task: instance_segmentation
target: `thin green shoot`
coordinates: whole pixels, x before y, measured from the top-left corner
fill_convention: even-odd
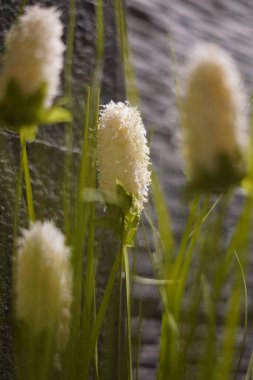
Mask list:
[[[99,370],[99,363],[98,346],[98,342],[97,342],[95,347],[94,362],[95,376],[96,380],[98,380],[100,379]],[[94,275],[94,285],[93,283],[94,288],[93,297],[93,302],[94,310],[93,308],[94,313],[93,315],[94,321],[96,318],[97,310],[96,301],[97,297],[96,288],[96,279]],[[95,266],[96,268],[96,265]]]
[[[21,4],[18,11],[17,17],[21,16],[23,13],[25,7],[27,3],[27,0],[22,0]]]
[[[160,279],[148,278],[137,275],[134,275],[132,278],[133,281],[140,284],[145,285],[157,286],[161,286],[173,284],[175,283],[171,280],[167,279]]]
[[[235,372],[234,380],[236,377],[239,372],[242,359],[245,348],[247,335],[248,329],[248,293],[246,280],[243,267],[241,262],[238,256],[236,250],[234,253],[240,269],[241,273],[244,291],[244,327],[243,340],[242,338],[240,353],[236,371]]]
[[[26,141],[21,129],[20,136],[21,152],[22,162],[24,174],[26,189],[27,208],[29,220],[32,222],[36,221],[35,220],[35,215],[33,198],[31,181],[27,154],[26,145]]]
[[[168,35],[169,41],[169,46],[171,54],[172,60],[173,70],[173,74],[176,91],[176,95],[178,108],[179,112],[181,126],[183,126],[184,115],[183,106],[183,102],[180,89],[179,78],[177,70],[177,62],[176,51],[174,47],[173,38],[171,34]]]
[[[117,378],[121,378],[122,374],[122,343],[121,345],[122,339],[121,341],[122,335],[122,314],[123,286],[123,259],[124,261],[123,252],[123,222],[122,224],[122,238],[120,244],[120,257],[119,278],[119,286],[118,307],[118,322],[117,335],[118,333],[117,340],[117,353],[118,351],[117,360]]]
[[[215,374],[217,380],[229,380],[233,362],[233,355],[235,348],[235,340],[236,332],[238,327],[240,311],[241,288],[238,284],[236,280],[234,286],[232,289],[231,295],[226,315],[227,315],[226,319],[224,323],[224,332],[222,345],[219,356],[219,360],[216,367]]]
[[[137,348],[136,361],[136,365],[135,380],[137,380],[139,379],[139,375],[140,357],[141,348],[142,338],[142,319],[143,321],[142,314],[142,298],[140,298],[138,312],[138,319],[137,338]]]
[[[96,48],[97,60],[97,65],[101,65],[104,55],[104,8],[103,0],[98,0],[96,4],[96,19],[97,39]]]
[[[21,152],[20,156],[18,173],[17,178],[16,188],[15,195],[15,203],[14,212],[13,231],[13,243],[14,241],[13,248],[13,254],[15,253],[17,236],[18,235],[19,217],[20,205],[22,194],[23,171],[23,169],[22,156],[21,158],[22,153]]]
[[[180,272],[177,277],[173,277],[174,281],[179,281],[174,291],[174,295],[172,296],[174,299],[173,307],[176,320],[178,320],[182,302],[182,298],[183,296],[190,267],[196,243],[200,235],[202,226],[202,222],[210,201],[208,196],[203,203],[202,209],[194,228],[194,232],[192,236],[188,247],[185,253],[185,257]],[[174,276],[178,273],[175,272]]]
[[[166,260],[168,260],[172,255],[174,251],[174,240],[171,223],[170,217],[165,198],[163,193],[157,176],[153,170],[152,177],[152,193],[155,207],[158,219],[159,239],[162,245],[162,248],[164,252],[164,257],[166,254]]]
[[[197,194],[192,202],[190,209],[190,213],[187,222],[185,229],[176,258],[176,260],[173,266],[172,275],[171,273],[171,278],[174,282],[178,280],[181,269],[185,255],[185,254],[189,240],[190,234],[191,234],[193,225],[195,221],[196,215],[200,200],[200,198]]]
[[[114,5],[115,9],[117,30],[119,38],[119,43],[121,55],[121,59],[124,71],[124,76],[127,98],[131,104],[135,105],[139,104],[139,97],[137,88],[136,84],[135,73],[132,63],[130,55],[130,49],[128,39],[127,24],[126,17],[122,0],[114,0]]]
[[[252,349],[251,354],[249,360],[249,362],[245,378],[245,380],[252,380],[253,376],[253,351]]]
[[[128,252],[127,247],[123,247],[124,264],[126,283],[126,295],[127,315],[127,326],[128,356],[128,372],[129,374],[127,379],[132,380],[132,354],[131,333],[131,300],[130,285],[131,287],[130,280],[130,274],[129,267]]]
[[[67,239],[68,243],[70,243],[70,239],[71,233],[69,215],[68,202],[66,193],[66,189],[65,184],[63,184],[62,197],[63,212],[64,224],[64,232]]]
[[[202,220],[199,222],[202,224],[204,224],[213,212],[222,199],[223,195],[224,194],[220,194],[214,203],[208,211],[204,216]],[[193,229],[190,234],[189,237],[189,238],[194,234],[195,230]]]
[[[72,78],[72,71],[73,61],[74,45],[75,23],[75,13],[76,7],[75,0],[69,0],[69,21],[67,37],[67,41],[66,62],[64,75],[65,89],[65,94],[64,96],[67,100],[68,106],[73,113],[73,101]],[[67,150],[65,161],[65,176],[64,180],[65,192],[65,211],[69,214],[68,218],[71,219],[71,207],[70,203],[73,201],[70,199],[71,193],[71,180],[73,154],[72,152],[73,148],[73,130],[74,122],[72,121],[66,124],[66,134],[65,138]],[[68,240],[70,237],[68,235]]]
[[[72,108],[73,95],[72,94],[72,75],[73,61],[74,47],[75,25],[76,2],[76,1],[77,0],[69,0],[69,21],[67,37],[66,61],[65,66],[64,74],[65,90],[65,98],[67,98],[69,104]]]
[[[120,253],[118,253],[115,258],[107,283],[103,297],[102,301],[99,307],[94,325],[91,332],[90,344],[88,348],[88,355],[86,359],[88,364],[88,366],[93,356],[96,345],[99,335],[104,319],[109,303],[113,287],[120,263],[120,259],[121,257]]]

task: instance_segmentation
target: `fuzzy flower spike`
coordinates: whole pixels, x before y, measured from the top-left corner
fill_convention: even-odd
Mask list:
[[[145,202],[147,201],[148,189],[150,183],[149,158],[149,149],[147,144],[146,133],[140,114],[136,108],[131,106],[127,103],[120,102],[116,104],[112,101],[101,110],[99,121],[97,140],[97,156],[99,187],[104,196],[107,207],[107,212],[102,223],[112,229],[116,235],[122,242],[124,246],[132,246],[142,210]]]
[[[214,190],[223,190],[238,183],[245,174],[245,167],[242,153],[245,142],[245,122],[244,113],[245,101],[240,88],[241,79],[234,62],[228,54],[216,45],[210,44],[203,44],[196,48],[189,64],[185,98],[184,131],[184,150],[186,161],[188,179],[191,187],[209,191]]]
[[[14,264],[14,271],[13,275],[14,281],[15,311],[17,320],[23,322],[29,330],[32,336],[40,338],[42,333],[53,334],[56,347],[59,353],[64,350],[68,341],[71,315],[70,314],[70,308],[72,300],[72,273],[70,263],[70,250],[65,244],[63,234],[50,222],[36,222],[27,230],[23,230],[23,235],[18,242],[18,249]]]
[[[97,152],[99,175],[99,186],[102,191],[116,196],[116,184],[118,180],[127,192],[131,193],[136,199],[138,203],[138,208],[140,211],[147,200],[148,192],[148,188],[150,183],[149,158],[149,149],[147,145],[146,132],[137,108],[132,107],[127,103],[120,102],[116,104],[112,101],[104,107],[100,114],[98,133],[98,145]]]
[[[58,93],[61,72],[63,67],[63,54],[65,47],[61,39],[63,31],[63,26],[60,20],[60,12],[54,7],[45,8],[38,5],[26,7],[24,14],[20,16],[8,34],[6,40],[6,45],[3,71],[0,78],[0,110],[6,124],[15,127],[22,125],[27,125],[57,121],[56,109],[54,107],[54,114],[49,112],[55,97]],[[58,119],[62,118],[58,109]]]

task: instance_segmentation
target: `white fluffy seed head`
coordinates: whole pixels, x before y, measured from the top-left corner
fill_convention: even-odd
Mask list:
[[[188,175],[193,179],[198,176],[198,169],[200,168],[210,173],[217,169],[218,161],[218,157],[224,156],[233,163],[237,160],[245,144],[246,137],[245,128],[246,124],[244,115],[245,101],[244,97],[240,89],[241,79],[233,60],[227,53],[217,46],[213,44],[202,44],[197,47],[193,53],[188,69],[188,77],[185,98],[184,141],[184,150],[187,166],[188,164]]]
[[[146,133],[139,111],[127,103],[120,102],[116,104],[112,101],[104,107],[100,114],[98,133],[98,140],[97,155],[99,174],[99,185],[101,190],[108,193],[115,194],[116,190],[116,180],[120,181],[125,189],[133,194],[139,202],[140,210],[143,206],[143,203],[147,201],[148,189],[150,183],[149,158],[149,149],[147,145]]]
[[[34,5],[26,8],[24,14],[18,18],[17,22],[12,28],[7,36],[6,43],[6,52],[4,66],[1,81],[0,95],[3,97],[7,86],[10,80],[15,80],[19,86],[24,95],[32,95],[41,87],[42,83],[46,83],[47,87],[47,93],[44,106],[49,107],[52,103],[53,99],[57,95],[61,72],[63,64],[63,53],[65,48],[61,38],[63,30],[63,26],[60,20],[60,13],[55,7],[44,8],[38,5]]]
[[[55,332],[56,346],[59,352],[64,350],[68,341],[71,316],[70,310],[72,299],[72,272],[70,264],[70,250],[65,244],[64,237],[62,233],[56,228],[52,222],[36,222],[27,230],[23,230],[22,236],[18,241],[18,249],[14,264],[14,277],[15,311],[17,319],[24,322],[30,329],[33,334],[37,335],[45,331]]]

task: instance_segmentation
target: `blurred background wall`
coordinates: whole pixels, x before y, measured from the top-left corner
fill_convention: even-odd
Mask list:
[[[175,235],[179,239],[183,230],[186,215],[185,206],[182,202],[182,191],[184,180],[182,169],[182,161],[178,152],[179,123],[169,39],[170,33],[177,56],[177,68],[182,87],[185,79],[184,67],[192,48],[197,41],[216,42],[231,53],[236,60],[243,77],[246,95],[250,97],[253,87],[253,2],[249,0],[125,0],[131,49],[137,80],[137,85],[140,95],[140,104],[148,134],[155,129],[152,151],[153,164],[160,174],[170,207]],[[19,144],[15,136],[0,131],[0,273],[1,295],[0,366],[0,379],[5,380],[12,378],[12,356],[9,319],[10,315],[11,259],[6,253],[12,251],[12,236],[13,208],[19,156]],[[37,199],[37,213],[40,218],[53,218],[61,225],[61,178],[63,174],[63,158],[66,149],[64,135],[64,127],[50,126],[41,128],[36,142],[28,147],[35,199]],[[89,79],[94,69],[95,61],[95,15],[94,8],[95,0],[76,0],[76,25],[74,51],[74,96],[76,104],[76,126],[80,121]],[[154,380],[159,350],[159,342],[161,307],[157,292],[154,287],[134,284],[133,327],[134,335],[137,331],[138,319],[138,306],[141,301],[143,314],[142,331],[142,341],[143,345],[140,358],[140,380]],[[102,86],[102,104],[106,103],[112,99],[116,101],[126,99],[116,34],[114,11],[111,0],[105,0],[105,62]],[[5,32],[15,19],[21,1],[13,0],[0,0],[0,48],[2,51]],[[143,241],[139,240],[138,273],[148,277],[153,275],[151,264],[147,258]],[[67,0],[51,0],[47,1],[28,1],[28,4],[38,3],[57,6],[61,9],[64,23],[68,25],[69,9]],[[227,228],[232,228],[236,215],[238,215],[241,197],[239,193],[232,206]],[[242,369],[249,357],[253,341],[252,316],[252,308],[250,308],[250,333]],[[78,156],[80,131],[75,130],[74,151]],[[253,293],[253,277],[248,282],[250,299]],[[50,165],[50,178],[47,170]]]
[[[177,240],[179,240],[185,225],[186,209],[182,195],[184,182],[182,157],[180,155],[180,137],[179,114],[177,104],[175,84],[175,70],[172,59],[171,48],[174,49],[177,59],[176,68],[182,95],[186,76],[185,67],[195,44],[201,42],[212,42],[217,44],[228,51],[236,61],[237,65],[242,77],[246,99],[251,96],[253,88],[253,2],[249,0],[135,0],[126,0],[128,15],[129,38],[137,79],[137,84],[140,94],[140,103],[146,127],[149,132],[154,129],[152,152],[153,165],[158,172],[165,190],[173,223],[174,232]],[[136,285],[134,289],[137,305],[142,298],[143,312],[143,327],[142,339],[143,345],[140,361],[142,367],[140,371],[140,378],[144,380],[155,380],[155,370],[157,363],[159,351],[160,316],[161,309],[155,288],[151,286]],[[247,367],[253,344],[253,276],[249,275],[247,281],[249,296],[249,333],[241,367],[241,378]],[[239,214],[242,197],[239,191],[231,205],[226,224],[226,233],[228,237],[234,227],[236,219]],[[139,265],[139,273],[148,277],[152,275],[152,268],[144,249],[142,254],[140,246]],[[230,298],[227,292],[219,309],[217,319],[222,322],[226,301]],[[199,316],[199,333],[196,339],[196,344],[205,338],[200,330],[204,320]],[[239,348],[243,333],[243,320],[242,327],[238,331],[237,345]],[[138,310],[133,321],[136,331],[138,324]],[[249,274],[253,272],[253,258],[251,254]],[[218,328],[217,332],[218,336],[222,330]],[[189,360],[194,360],[194,352]]]

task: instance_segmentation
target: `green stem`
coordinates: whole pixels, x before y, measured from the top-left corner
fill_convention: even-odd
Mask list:
[[[114,283],[116,275],[118,271],[120,263],[120,253],[118,253],[114,261],[105,290],[104,295],[97,314],[96,319],[94,324],[90,335],[89,342],[88,350],[86,358],[84,358],[85,362],[84,364],[86,376],[85,375],[84,379],[88,379],[88,368],[94,354],[94,350],[95,350],[98,337],[103,323],[110,299]]]
[[[20,155],[20,160],[18,173],[17,180],[16,188],[15,201],[14,219],[13,224],[13,254],[15,253],[16,247],[16,241],[18,232],[19,212],[20,202],[22,193],[22,189],[23,169],[22,158]]]
[[[65,97],[67,98],[68,104],[69,109],[73,112],[73,95],[72,80],[73,58],[74,41],[75,29],[75,20],[76,0],[69,0],[69,20],[67,37],[67,41],[66,62],[64,75],[65,89]],[[65,139],[66,145],[67,150],[65,160],[64,176],[65,190],[65,211],[70,219],[72,217],[71,212],[71,186],[73,167],[73,138],[74,140],[73,132],[73,128],[74,124],[73,121],[66,125],[66,135]],[[71,231],[67,229],[67,239],[69,239],[71,235]]]
[[[72,79],[73,57],[74,43],[75,29],[76,1],[74,0],[69,0],[69,21],[67,37],[67,43],[66,62],[64,75],[65,83],[65,95],[68,99],[68,101],[72,103]]]
[[[95,379],[98,380],[100,379],[99,372],[98,350],[98,346],[97,342],[96,342],[94,358],[94,365],[95,375]],[[96,318],[97,311],[96,304],[96,298],[97,300],[96,293],[96,284],[95,275],[94,278],[94,282],[93,287],[94,285],[93,303],[94,315],[94,321]],[[95,265],[96,267],[96,264]]]
[[[18,11],[17,18],[22,15],[25,7],[27,3],[27,0],[22,0],[22,2],[20,6]]]
[[[126,316],[127,324],[127,354],[128,374],[127,379],[132,380],[132,355],[131,332],[131,302],[130,279],[130,273],[129,266],[128,251],[127,247],[124,243],[125,239],[125,218],[126,217],[122,216],[122,227],[120,247],[120,268],[119,299],[118,334],[118,351],[117,374],[117,379],[122,379],[125,368],[122,367],[122,341],[121,337],[122,337],[121,331],[122,327],[122,308],[123,282],[122,273],[125,272],[125,287],[127,318]]]
[[[24,172],[25,183],[26,187],[26,194],[27,204],[28,216],[30,221],[33,222],[35,221],[35,215],[33,199],[31,181],[28,160],[26,148],[26,140],[21,130],[20,134],[21,152],[22,163]]]
[[[120,379],[121,377],[122,372],[121,363],[122,344],[121,340],[122,314],[122,285],[123,280],[122,276],[123,268],[123,249],[124,251],[123,242],[123,235],[122,237],[120,251],[120,266],[119,271],[120,269],[119,276],[119,290],[118,311],[118,339],[117,346],[118,344],[117,355],[117,379]],[[123,232],[123,228],[122,226],[122,230]]]
[[[244,301],[244,329],[243,338],[241,344],[240,352],[237,366],[234,377],[234,380],[236,380],[237,376],[239,375],[240,367],[242,361],[245,348],[248,330],[248,293],[246,280],[244,270],[241,262],[235,250],[235,256],[239,266],[242,278],[244,293],[245,300]]]
[[[126,282],[126,293],[127,313],[127,332],[128,352],[128,367],[129,365],[128,372],[128,380],[132,380],[132,355],[131,334],[131,301],[130,280],[130,273],[129,266],[128,253],[127,246],[123,246],[124,263],[124,267]]]

